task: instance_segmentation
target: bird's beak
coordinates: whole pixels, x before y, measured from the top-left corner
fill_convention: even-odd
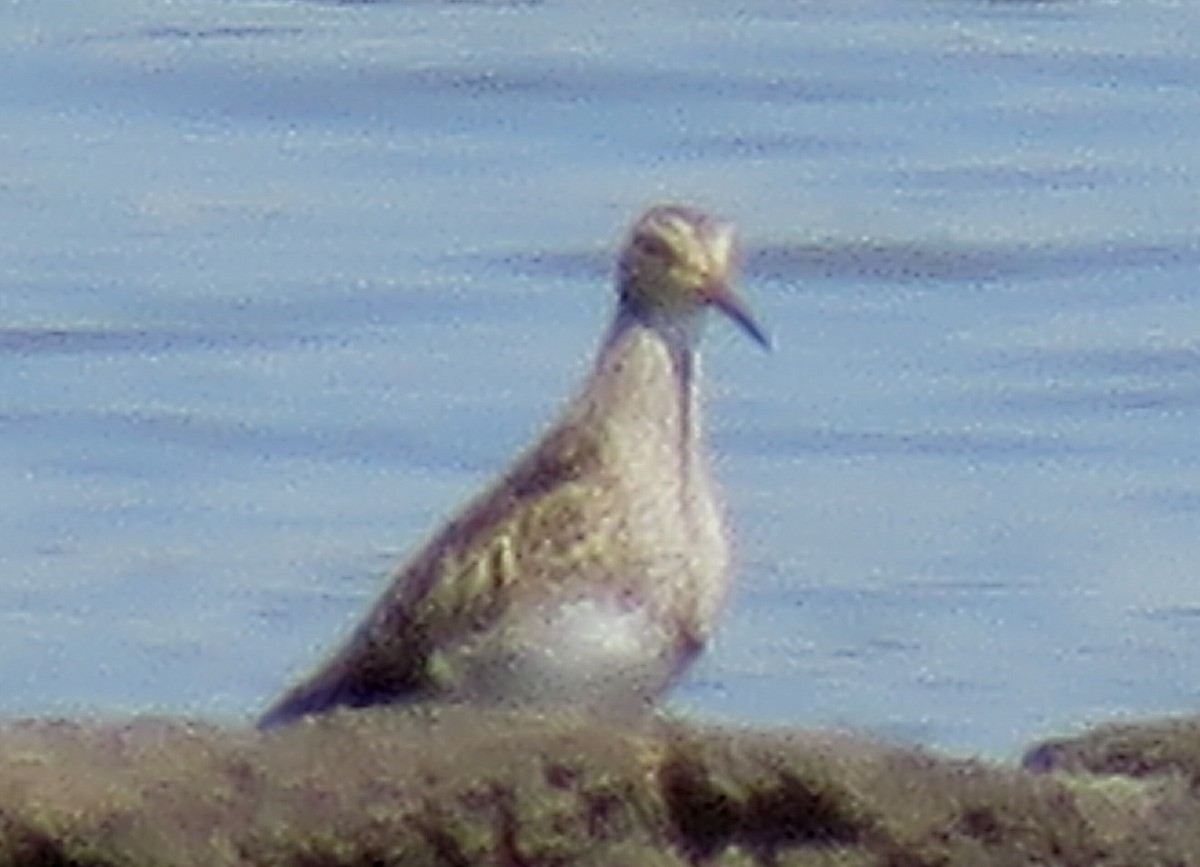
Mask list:
[[[770,341],[765,332],[752,315],[748,307],[728,281],[714,281],[705,294],[710,303],[728,317],[765,349],[771,349]]]

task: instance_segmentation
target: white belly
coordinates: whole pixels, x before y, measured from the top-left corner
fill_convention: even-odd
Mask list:
[[[467,650],[459,660],[461,676],[457,697],[470,700],[512,703],[560,703],[619,708],[642,704],[658,694],[677,672],[682,654],[679,638],[652,615],[648,608],[631,606],[627,601],[605,596],[585,596],[551,606],[539,606],[519,615],[495,633]]]

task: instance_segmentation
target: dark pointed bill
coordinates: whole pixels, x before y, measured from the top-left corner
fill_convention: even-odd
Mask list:
[[[717,308],[739,326],[752,338],[765,349],[771,349],[770,341],[763,329],[756,321],[746,305],[730,286],[722,283],[713,286],[708,293],[709,302]]]

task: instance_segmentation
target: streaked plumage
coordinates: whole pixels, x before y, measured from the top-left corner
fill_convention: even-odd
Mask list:
[[[709,470],[701,429],[695,351],[707,307],[716,306],[764,345],[765,337],[731,289],[735,255],[732,226],[699,211],[681,206],[658,206],[634,224],[619,260],[617,312],[584,385],[546,434],[495,483],[464,508],[401,568],[361,625],[325,665],[278,700],[259,721],[264,728],[326,710],[429,697],[474,701],[575,702],[602,707],[633,705],[652,700],[673,683],[712,633],[728,583],[730,548]]]

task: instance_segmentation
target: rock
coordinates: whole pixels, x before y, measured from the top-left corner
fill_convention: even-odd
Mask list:
[[[1021,765],[1027,769],[1044,772],[1052,770],[1126,776],[1140,778],[1166,774],[1183,776],[1193,787],[1200,789],[1200,718],[1175,718],[1132,723],[1103,725],[1079,737],[1050,740],[1034,747],[1025,754]]]
[[[657,717],[614,719],[441,705],[335,713],[264,733],[179,720],[141,718],[125,721],[19,721],[0,727],[0,864],[173,865],[650,865],[1091,865],[1200,863],[1200,820],[1188,785],[1113,786],[1089,775],[1036,773],[821,732],[725,728]]]

